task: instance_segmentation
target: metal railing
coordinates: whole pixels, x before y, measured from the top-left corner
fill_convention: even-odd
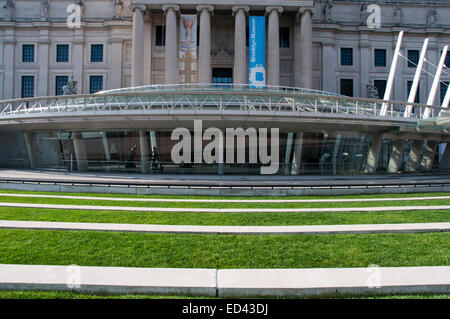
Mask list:
[[[430,109],[429,117],[437,117],[444,108],[396,101],[387,101],[363,98],[351,98],[321,91],[297,88],[268,86],[263,88],[254,88],[247,85],[187,84],[185,85],[162,85],[139,87],[105,91],[96,94],[84,95],[56,96],[16,99],[0,101],[0,119],[46,113],[114,112],[133,111],[207,111],[217,110],[222,112],[233,111],[256,112],[291,112],[295,113],[308,112],[372,117],[376,116],[389,117],[408,122],[414,122],[424,118],[425,109]],[[403,117],[407,106],[413,107],[410,117]],[[387,105],[387,111],[385,115],[381,114],[383,107]]]

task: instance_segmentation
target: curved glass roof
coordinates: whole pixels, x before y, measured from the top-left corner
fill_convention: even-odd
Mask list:
[[[242,91],[242,92],[287,93],[295,93],[309,95],[338,96],[344,97],[342,95],[330,92],[303,88],[275,86],[254,87],[250,85],[242,84],[200,84],[196,83],[194,84],[173,84],[153,85],[134,87],[123,88],[103,91],[97,92],[96,94],[127,93],[138,92],[142,93],[149,92],[180,91],[202,91],[206,92],[211,91],[230,91],[237,92]]]

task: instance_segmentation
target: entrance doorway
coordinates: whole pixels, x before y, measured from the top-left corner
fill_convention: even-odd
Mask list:
[[[218,85],[223,84],[232,84],[233,82],[233,72],[232,68],[213,68],[212,73],[212,81],[213,83]]]

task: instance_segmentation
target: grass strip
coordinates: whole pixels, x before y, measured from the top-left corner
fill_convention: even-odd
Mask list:
[[[121,194],[89,193],[59,192],[21,191],[23,190],[5,190],[1,189],[0,193],[19,194],[30,194],[53,195],[82,196],[96,197],[129,198],[154,198],[187,199],[246,199],[244,200],[253,199],[271,199],[275,200],[292,199],[343,199],[366,198],[395,198],[418,197],[443,196],[450,196],[450,192],[413,193],[401,194],[391,194],[351,195],[329,196],[259,196],[255,197],[235,196],[192,196],[170,195],[143,195]],[[94,186],[92,189],[95,190]]]
[[[221,298],[202,297],[180,296],[151,295],[137,294],[106,295],[90,294],[85,294],[74,292],[44,291],[0,291],[0,299],[219,299]],[[450,294],[443,294],[417,295],[411,294],[409,295],[376,296],[370,297],[352,297],[348,299],[450,299]]]
[[[450,265],[450,233],[396,234],[336,235],[250,236],[145,234],[72,231],[6,230],[0,230],[0,264],[11,264],[62,265],[137,267],[191,268],[211,268],[215,269],[246,268],[318,268],[341,267],[365,267],[374,264],[384,267],[409,266],[425,266]]]
[[[417,200],[409,201],[388,201],[366,202],[341,202],[307,203],[261,203],[257,202],[253,203],[226,203],[182,202],[140,202],[97,200],[75,199],[43,198],[35,198],[0,196],[0,202],[11,203],[49,204],[64,205],[82,205],[105,206],[132,207],[150,207],[173,208],[234,208],[238,209],[251,208],[339,208],[362,207],[383,207],[406,206],[431,206],[450,205],[450,199]]]
[[[242,226],[272,226],[305,225],[329,225],[352,224],[382,224],[450,222],[450,211],[446,210],[416,211],[370,212],[340,212],[330,213],[326,212],[308,213],[194,213],[164,212],[131,212],[68,210],[0,207],[0,220],[31,221],[70,222],[101,223],[151,224],[174,225],[201,225]]]

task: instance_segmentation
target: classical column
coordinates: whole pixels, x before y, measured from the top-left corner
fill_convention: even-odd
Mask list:
[[[246,50],[246,14],[249,10],[249,6],[233,6],[232,10],[235,17],[235,42],[233,80],[234,84],[246,84],[247,75],[248,71],[247,69]]]
[[[16,43],[15,36],[15,28],[11,27],[3,27],[4,32],[3,43],[3,56],[4,74],[3,83],[4,87],[3,94],[3,99],[11,99],[15,98],[14,89],[14,76],[15,72],[14,68],[15,62],[15,47]],[[20,97],[20,94],[16,97]]]
[[[211,20],[210,15],[214,10],[213,6],[207,5],[200,5],[195,8],[200,12],[200,21],[199,44],[198,79],[198,83],[212,83],[211,70]]]
[[[178,54],[177,49],[177,19],[176,12],[180,10],[178,5],[163,5],[162,9],[166,14],[166,22],[165,45],[165,84],[175,84],[177,81],[178,60],[177,57]]]
[[[300,25],[301,59],[301,86],[304,88],[312,88],[312,29],[312,16],[314,13],[314,9],[309,7],[302,7],[299,11],[301,15],[300,21],[301,27]]]
[[[387,168],[388,173],[398,173],[403,163],[403,156],[404,150],[405,140],[401,139],[398,139],[394,142],[391,155],[389,160],[388,169]]]
[[[132,42],[132,86],[142,86],[143,84],[144,49],[144,19],[145,5],[132,5],[133,15]]]
[[[336,77],[335,73],[337,68],[337,51],[336,44],[330,41],[322,43],[322,49],[323,53],[322,62],[323,66],[322,77],[322,87],[324,91],[335,92],[337,93],[337,84]]]
[[[76,89],[78,94],[88,93],[88,90],[84,88],[84,83],[83,79],[84,71],[84,49],[85,41],[84,32],[85,28],[75,28],[73,32],[72,48],[73,52],[72,56],[73,68],[73,77],[76,82],[77,80],[77,87]]]
[[[37,93],[38,96],[43,96],[54,95],[54,91],[49,94],[48,86],[49,80],[49,46],[50,42],[49,37],[49,22],[40,22],[42,29],[40,29],[40,35],[38,45],[38,50],[39,56],[36,58],[39,63],[39,75],[37,83],[38,84]]]
[[[269,14],[268,21],[268,69],[267,84],[269,85],[278,86],[280,77],[280,52],[279,48],[280,44],[279,33],[279,14],[283,12],[283,7],[267,7],[265,11]]]
[[[414,140],[410,151],[408,160],[406,164],[405,171],[408,172],[414,172],[419,168],[422,151],[423,145],[424,144],[423,140]]]
[[[302,73],[301,64],[301,35],[300,28],[301,30],[300,23],[300,12],[295,19],[294,28],[294,42],[293,65],[293,82],[295,87],[301,87],[301,77]]]
[[[428,171],[432,170],[433,165],[435,158],[438,145],[438,141],[427,141],[427,142],[424,148],[424,152],[421,164],[421,168],[426,171]]]
[[[110,76],[110,84],[109,89],[115,89],[122,88],[122,65],[123,65],[122,61],[123,44],[123,40],[117,37],[110,40],[111,50],[111,72],[114,76]],[[134,74],[133,70],[132,74]],[[134,45],[134,39],[133,42]]]
[[[374,135],[372,141],[368,155],[367,160],[367,164],[365,169],[365,173],[372,174],[376,173],[380,157],[381,148],[382,144],[382,136],[380,135]]]

